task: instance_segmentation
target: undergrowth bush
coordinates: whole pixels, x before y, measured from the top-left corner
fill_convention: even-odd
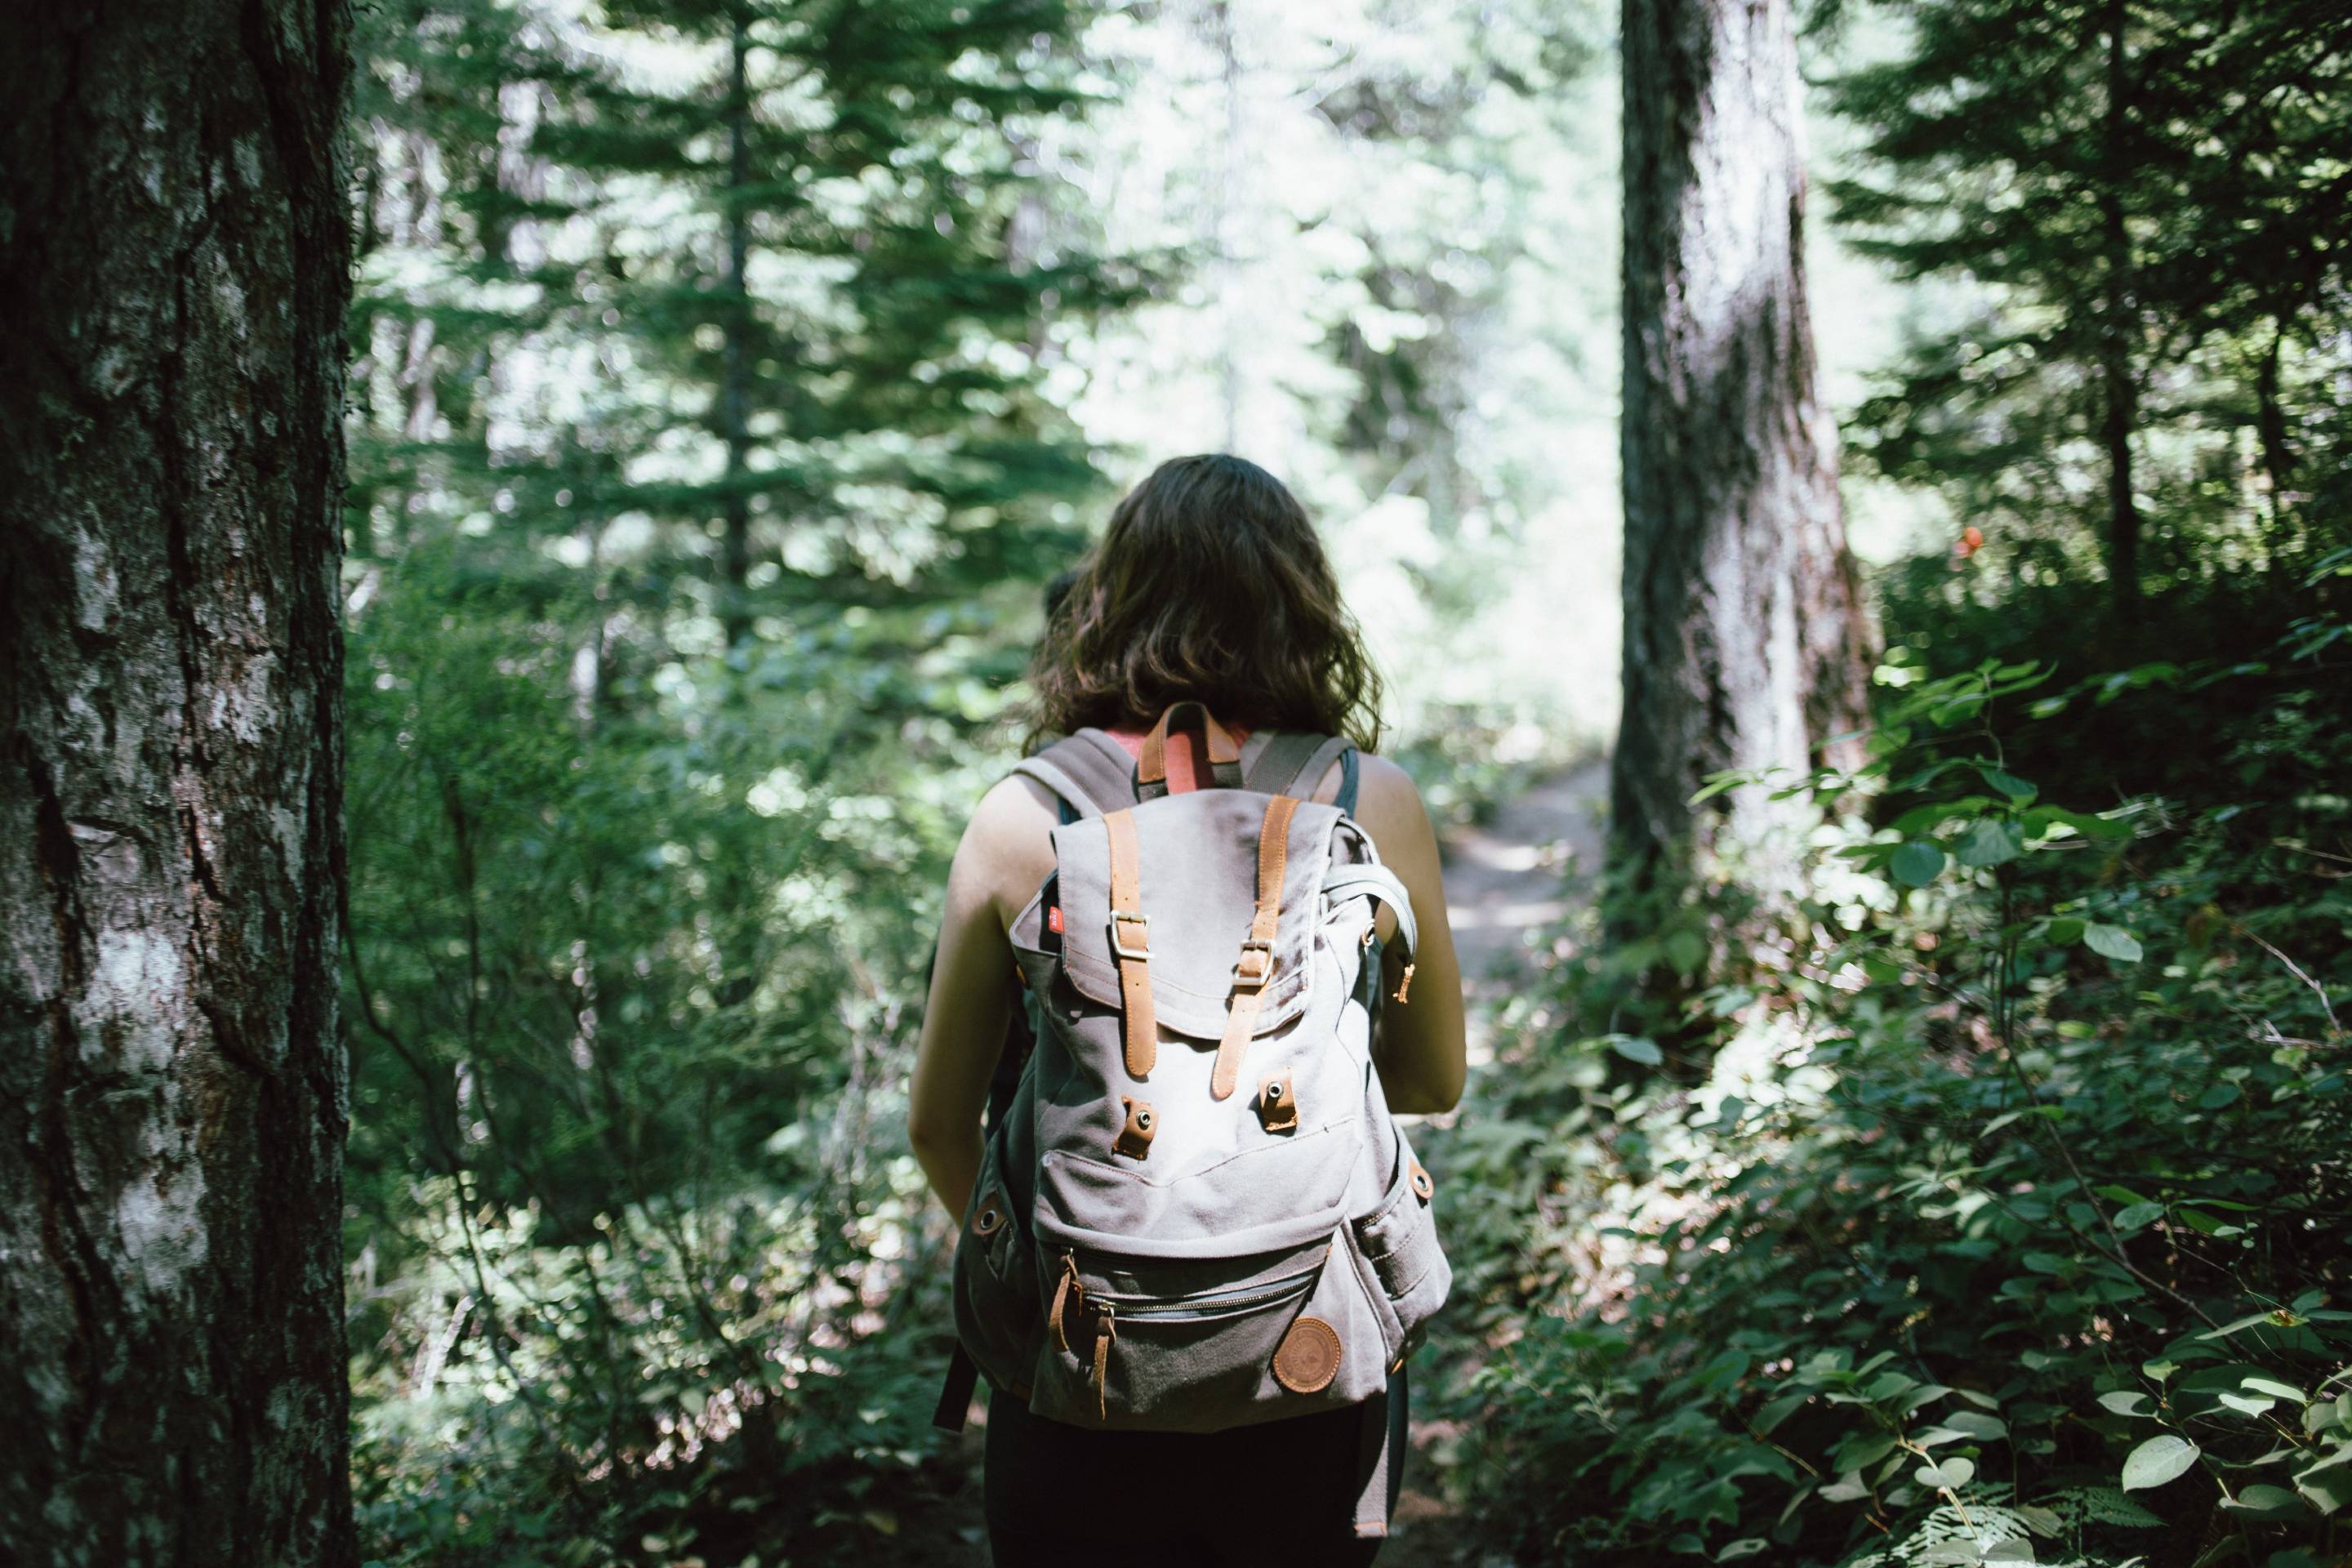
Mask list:
[[[1623,973],[1578,955],[1505,1021],[1516,1040],[1455,1131],[1428,1156],[1447,1184],[1462,1284],[1446,1353],[1477,1369],[1456,1401],[1458,1473],[1523,1563],[2041,1563],[2305,1565],[2334,1560],[2352,1533],[2352,1081],[2339,975],[2352,942],[2352,705],[2342,671],[2309,656],[2341,617],[2305,616],[2272,658],[2150,664],[2063,684],[2045,663],[1991,659],[1950,674],[1896,650],[1867,765],[1788,784],[1832,813],[1814,837],[1811,890],[1789,933],[1759,937],[1669,1030],[1595,1032],[1597,997],[1622,1006]],[[2188,757],[2194,794],[2053,799],[2023,758],[2068,774],[2068,736],[2123,708]],[[2342,587],[2344,554],[2314,581]]]

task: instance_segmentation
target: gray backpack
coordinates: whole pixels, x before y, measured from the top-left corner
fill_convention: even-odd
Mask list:
[[[1433,1186],[1389,1113],[1370,1054],[1382,991],[1375,903],[1390,905],[1409,960],[1416,924],[1404,889],[1352,817],[1356,752],[1338,738],[1260,731],[1240,748],[1193,702],[1163,714],[1137,761],[1103,731],[1085,729],[1019,764],[1063,802],[1054,872],[1011,932],[1035,1044],[991,1134],[953,1260],[953,1306],[961,1349],[941,1417],[960,1426],[972,1368],[1051,1419],[1097,1427],[1207,1432],[1351,1405],[1365,1406],[1367,1439],[1355,1532],[1374,1537],[1386,1531],[1388,1378],[1417,1343],[1452,1282],[1430,1209]],[[1171,721],[1198,718],[1215,786],[1169,794],[1164,757]],[[1344,771],[1338,804],[1307,800],[1335,760]]]

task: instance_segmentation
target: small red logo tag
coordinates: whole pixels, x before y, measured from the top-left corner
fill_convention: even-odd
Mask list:
[[[1048,928],[1055,933],[1062,933],[1065,928],[1062,910],[1058,905],[1048,908],[1047,916]]]

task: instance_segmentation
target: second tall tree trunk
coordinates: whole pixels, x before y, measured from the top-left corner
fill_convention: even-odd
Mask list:
[[[1790,0],[1624,0],[1623,25],[1623,712],[1611,783],[1618,911],[1636,909],[1652,889],[1670,894],[1709,868],[1732,837],[1761,844],[1776,816],[1760,790],[1738,790],[1696,811],[1687,802],[1709,774],[1728,769],[1808,768],[1822,742],[1863,721],[1867,638],[1837,489],[1834,427],[1819,400],[1801,258],[1806,179]],[[1785,876],[1786,858],[1767,854],[1762,878]],[[1770,902],[1782,889],[1755,888]]]

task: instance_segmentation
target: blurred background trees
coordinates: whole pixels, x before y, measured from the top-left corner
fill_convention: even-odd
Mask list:
[[[2347,24],[2316,4],[1849,0],[1797,13],[1768,48],[1701,51],[1773,129],[1770,212],[1725,217],[1723,295],[1619,294],[1620,220],[1645,279],[1667,242],[1643,205],[1683,82],[1596,5],[1403,4],[391,0],[361,10],[348,564],[351,886],[345,969],[355,1112],[347,1213],[362,1531],[378,1561],[456,1565],[970,1560],[971,1483],[925,1425],[946,1341],[934,1279],[946,1237],[895,1131],[936,890],[964,810],[1002,766],[1039,597],[1126,482],[1171,453],[1233,446],[1287,478],[1317,513],[1396,694],[1394,748],[1451,820],[1609,741],[1618,721],[1621,373],[1667,387],[1732,326],[1783,351],[1675,414],[1627,400],[1629,481],[1690,484],[1684,426],[1756,541],[1821,529],[1800,576],[1834,588],[1841,505],[1860,595],[1836,636],[1877,624],[1867,715],[1837,679],[1804,738],[1869,729],[1822,777],[1802,745],[1707,750],[1703,769],[1782,771],[1694,806],[1682,740],[1650,747],[1657,854],[1690,855],[1681,825],[1780,789],[1805,840],[1743,889],[1738,835],[1606,934],[1589,910],[1527,936],[1544,973],[1494,1020],[1497,1063],[1425,1156],[1445,1184],[1464,1293],[1423,1378],[1417,1487],[1460,1510],[1392,1547],[1540,1563],[2040,1561],[2300,1563],[2325,1551],[2343,1450],[2345,792]],[[1746,673],[1775,624],[1726,607],[1722,667]],[[2160,1436],[2197,1448],[2172,1479],[2123,1467]],[[1621,363],[1654,307],[1690,330]],[[1769,451],[1803,482],[1773,490],[1745,467]]]

